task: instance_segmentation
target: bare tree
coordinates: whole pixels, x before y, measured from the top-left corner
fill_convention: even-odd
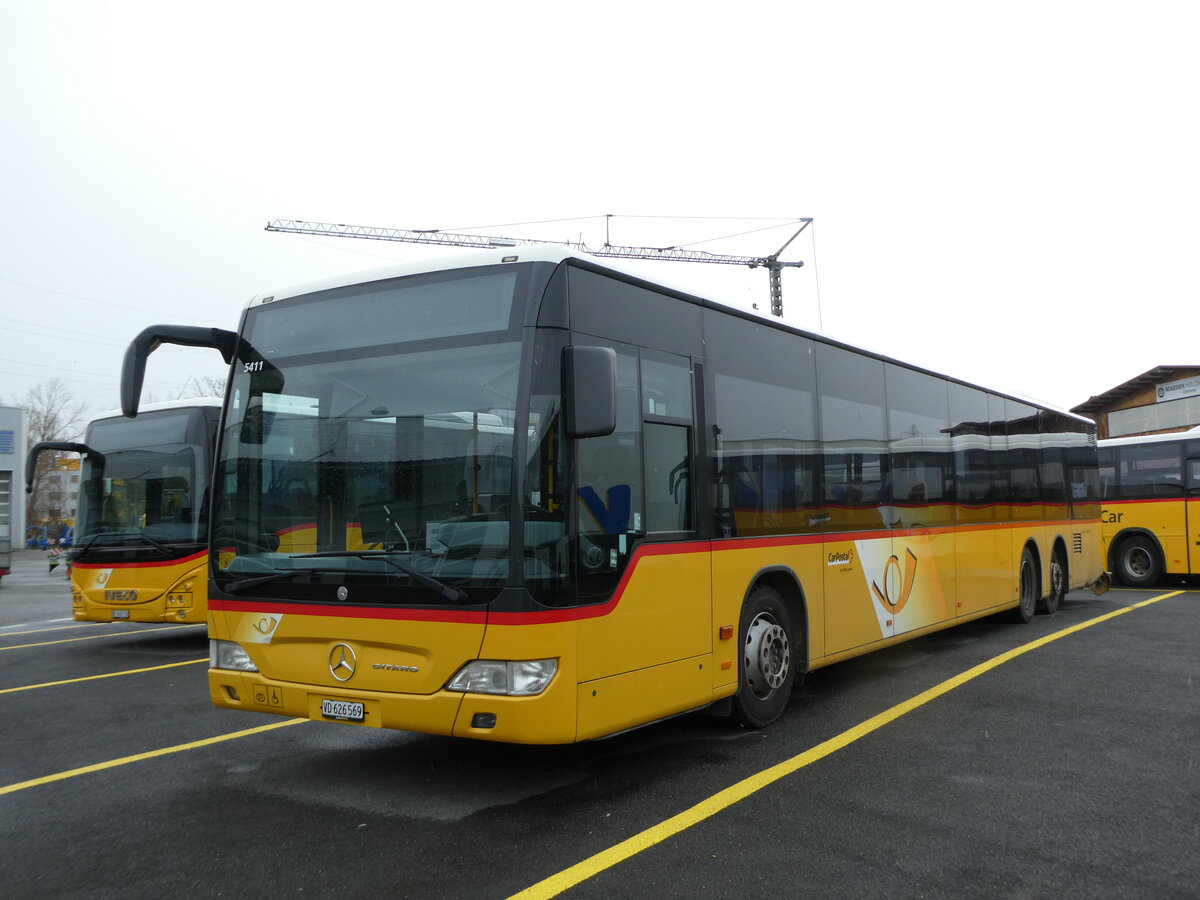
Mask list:
[[[209,376],[192,376],[189,383],[195,386],[187,392],[187,397],[224,397],[227,383],[227,379],[223,377]]]
[[[86,404],[75,397],[62,379],[51,379],[30,387],[24,398],[17,398],[14,403],[27,409],[28,447],[43,441],[76,440],[84,428]],[[51,451],[39,455],[34,475],[33,490],[27,497],[26,522],[31,525],[38,524],[55,525],[67,517],[74,504],[70,491],[63,489],[64,479],[47,479],[47,474],[59,468],[59,460],[68,455]]]

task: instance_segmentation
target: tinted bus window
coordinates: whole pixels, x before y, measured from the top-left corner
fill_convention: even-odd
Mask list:
[[[1121,499],[1146,499],[1183,497],[1181,446],[1179,442],[1115,448],[1119,462],[1117,476],[1120,486]]]
[[[830,519],[826,529],[836,531],[874,529],[886,524],[878,509],[883,503],[885,469],[887,462],[883,361],[819,343],[817,349],[824,500]]]
[[[993,496],[993,468],[988,405],[988,397],[984,392],[952,383],[949,387],[951,443],[954,455],[954,494],[956,501],[956,516],[960,522],[984,522],[995,520],[995,510],[991,503]]]
[[[1041,451],[1041,442],[1036,408],[1013,400],[1006,400],[1007,434],[1008,445],[1007,456],[1013,519],[1018,521],[1039,519],[1044,514],[1038,474]]]
[[[899,511],[898,519],[902,524],[917,523],[927,526],[953,523],[950,444],[947,383],[943,380],[889,363],[886,368],[890,449],[890,500]]]
[[[1100,498],[1105,499],[1115,499],[1119,496],[1116,473],[1117,459],[1116,449],[1106,447],[1098,449],[1098,472],[1100,488]]]
[[[713,387],[713,436],[716,443],[717,488],[716,529],[718,536],[801,533],[820,528],[811,511],[819,504],[817,482],[815,372],[813,342],[763,325],[711,312],[707,352]]]

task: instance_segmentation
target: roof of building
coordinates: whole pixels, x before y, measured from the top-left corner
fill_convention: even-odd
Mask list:
[[[1179,372],[1200,370],[1200,365],[1185,365],[1183,366],[1157,366],[1150,370],[1089,399],[1070,410],[1076,414],[1092,416],[1097,412],[1109,408],[1122,399],[1147,387],[1158,384]]]

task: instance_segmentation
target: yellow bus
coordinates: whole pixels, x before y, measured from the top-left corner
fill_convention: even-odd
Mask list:
[[[87,426],[84,443],[42,442],[33,446],[27,461],[27,490],[31,489],[39,454],[46,451],[82,453],[79,495],[70,564],[73,618],[78,621],[195,623],[207,621],[207,498],[222,398],[197,398],[148,404],[137,419],[129,419],[116,412],[102,414]]]
[[[133,340],[122,376],[122,408],[135,416],[147,353],[163,342],[214,346],[233,364],[214,477],[209,613],[211,701],[219,707],[497,741],[559,744],[597,738],[714,704],[748,727],[761,727],[778,718],[803,673],[949,626],[1002,612],[1027,622],[1039,607],[1053,612],[1069,588],[1103,587],[1094,425],[1086,419],[989,391],[659,285],[559,247],[532,247],[391,269],[255,297],[244,311],[238,332],[156,325]]]
[[[1187,432],[1108,439],[1098,442],[1102,498],[1101,529],[1104,557],[1115,578],[1130,587],[1150,587],[1167,575],[1190,575],[1200,573],[1200,428]]]

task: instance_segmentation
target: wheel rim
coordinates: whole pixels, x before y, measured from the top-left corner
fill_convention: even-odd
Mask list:
[[[1052,561],[1050,577],[1053,596],[1060,597],[1065,593],[1065,576],[1064,567],[1058,559]]]
[[[1036,602],[1036,590],[1033,566],[1029,561],[1024,561],[1021,568],[1020,583],[1021,594],[1020,598],[1021,606],[1027,611],[1031,610]]]
[[[1151,562],[1149,554],[1144,548],[1136,547],[1128,551],[1126,555],[1126,568],[1133,575],[1138,578],[1143,578],[1147,576],[1151,569]]]
[[[747,631],[744,659],[747,683],[754,695],[761,699],[767,698],[785,683],[790,667],[790,643],[785,629],[768,613],[761,613],[753,620]]]

